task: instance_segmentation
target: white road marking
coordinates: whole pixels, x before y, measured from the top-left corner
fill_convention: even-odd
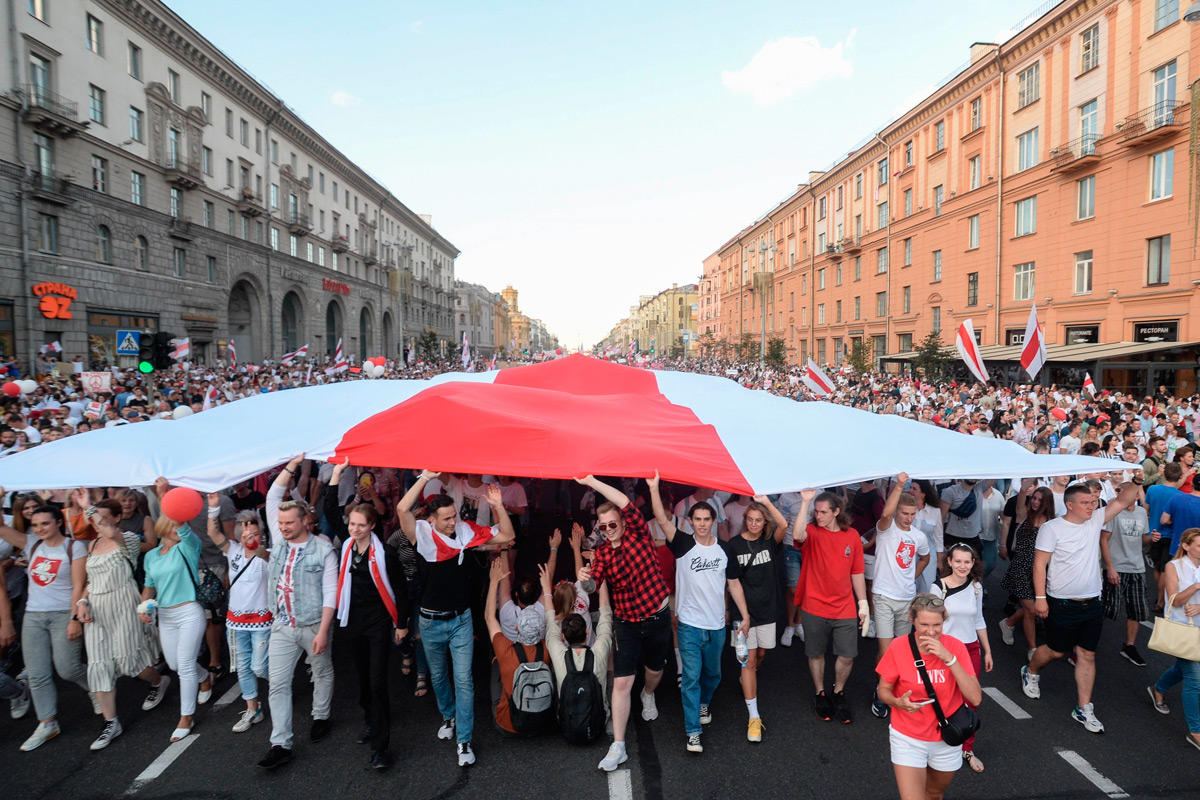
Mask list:
[[[1099,789],[1105,793],[1107,797],[1116,800],[1120,798],[1127,798],[1131,796],[1112,781],[1101,774],[1088,762],[1074,751],[1057,749],[1060,756]]]
[[[240,684],[235,682],[233,686],[222,695],[213,705],[212,711],[219,711],[231,704],[241,696]]]
[[[997,687],[984,687],[982,691],[1015,719],[1020,720],[1027,719],[1031,719],[1031,715],[1022,708],[1015,702],[1006,696]]]
[[[126,791],[124,796],[131,796],[136,794],[149,783],[158,777],[198,738],[198,734],[193,734],[183,739],[170,744],[163,753],[156,758],[143,772],[138,775]]]
[[[1141,621],[1141,625],[1153,630],[1154,626],[1154,623],[1149,621]]]
[[[632,800],[633,795],[632,788],[631,774],[628,769],[619,769],[612,772],[608,773],[609,782],[609,800]]]

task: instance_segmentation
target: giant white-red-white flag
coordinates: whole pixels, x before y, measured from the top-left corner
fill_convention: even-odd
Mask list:
[[[296,359],[306,357],[308,349],[308,344],[307,344],[297,350],[289,353],[284,354],[281,358],[281,364],[285,365],[289,365]]]
[[[227,345],[227,352],[232,366],[236,366],[237,362],[237,356],[234,339],[230,339]]]
[[[1034,379],[1046,361],[1047,355],[1044,337],[1037,320],[1036,305],[1031,307],[1030,316],[1025,331],[1024,343],[1021,355],[1021,365],[1027,372],[1032,380]]]
[[[342,340],[339,338],[333,357],[333,362],[331,366],[324,371],[328,375],[333,375],[345,371],[349,368],[348,363],[345,359],[343,352]]]
[[[1095,385],[1089,373],[1085,373],[1085,379],[1082,387],[1091,394],[1092,398],[1096,396],[1097,392]]]
[[[980,382],[987,383],[990,378],[980,355],[976,341],[972,320],[967,318],[961,325],[957,334],[956,345],[959,353],[970,371]]]
[[[834,388],[832,381],[827,376],[811,358],[807,363],[806,373],[803,379],[806,385],[816,393],[825,396],[831,394]]]

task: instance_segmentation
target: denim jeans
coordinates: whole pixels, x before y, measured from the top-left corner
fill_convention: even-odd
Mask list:
[[[447,620],[431,620],[421,616],[419,625],[432,684],[442,718],[456,720],[457,741],[469,743],[472,739],[474,715],[474,697],[472,671],[474,636],[471,611],[467,610],[458,616]],[[453,669],[453,690],[450,676]]]
[[[1164,696],[1172,687],[1181,682],[1183,683],[1183,703],[1186,722],[1190,733],[1200,734],[1200,662],[1177,658],[1173,666],[1163,673],[1155,684],[1155,689]]]
[[[53,720],[57,714],[57,694],[54,683],[54,671],[64,680],[75,683],[85,691],[89,690],[86,667],[82,663],[83,636],[72,641],[67,638],[67,629],[72,613],[68,611],[43,612],[27,611],[22,625],[22,644],[34,707],[39,720]]]
[[[678,640],[683,669],[681,691],[686,735],[701,734],[700,706],[710,704],[716,688],[720,681],[721,669],[720,661],[726,633],[724,629],[710,630],[698,628],[679,622],[678,627]]]
[[[8,658],[0,656],[0,700],[13,700],[19,698],[23,694],[23,690],[19,681],[8,674],[11,668],[11,664]],[[4,590],[1,586],[0,590]]]
[[[234,645],[233,649],[236,655],[235,661],[238,681],[243,699],[249,700],[258,698],[258,679],[269,680],[269,644],[271,633],[270,628],[261,630],[230,630],[229,635]]]
[[[985,578],[993,572],[997,564],[998,550],[999,544],[998,540],[985,540],[981,538],[980,543],[982,552],[983,570],[983,575]],[[936,554],[931,554],[931,558],[936,562]]]
[[[406,578],[407,591],[411,609],[408,628],[409,634],[404,643],[405,648],[403,652],[407,654],[409,648],[415,652],[417,674],[428,676],[429,672],[429,667],[425,652],[420,640],[420,621],[419,614],[421,591],[421,585],[418,577]]]

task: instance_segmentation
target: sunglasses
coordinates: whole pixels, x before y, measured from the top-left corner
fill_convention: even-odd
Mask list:
[[[917,596],[913,601],[915,605],[923,607],[942,608],[944,607],[944,602],[942,599],[935,597],[929,597]]]
[[[621,523],[618,522],[612,522],[608,523],[598,523],[594,526],[594,530],[601,533],[617,529]]]

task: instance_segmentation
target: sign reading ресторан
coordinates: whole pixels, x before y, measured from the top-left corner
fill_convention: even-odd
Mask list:
[[[1169,320],[1138,323],[1134,324],[1134,342],[1169,342],[1178,341],[1178,320]]]
[[[326,278],[323,278],[323,287],[325,290],[339,293],[346,295],[350,295],[350,287],[346,284]]]

